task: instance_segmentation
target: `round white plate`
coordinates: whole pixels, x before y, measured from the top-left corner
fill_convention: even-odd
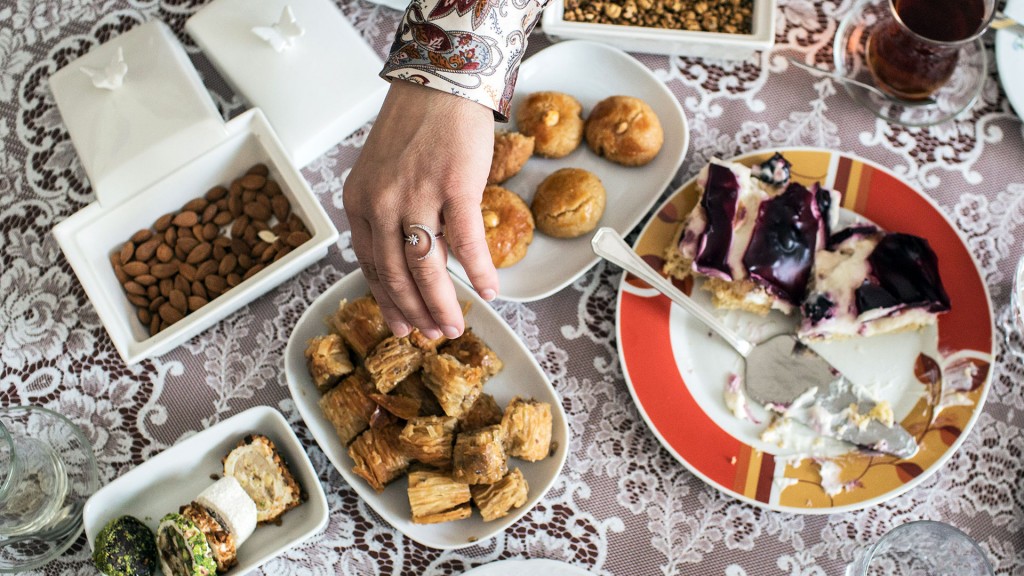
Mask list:
[[[1018,115],[1024,118],[1024,35],[1005,30],[1001,30],[996,33],[995,44],[996,62],[1001,84],[1011,105]],[[1004,10],[1005,14],[1020,22],[1024,22],[1024,0],[1008,0]]]
[[[466,572],[461,576],[519,576],[530,573],[546,576],[592,576],[592,573],[573,565],[557,561],[545,559],[531,559],[529,560],[505,560],[483,565]]]

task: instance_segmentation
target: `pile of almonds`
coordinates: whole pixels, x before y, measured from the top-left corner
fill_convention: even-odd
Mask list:
[[[563,18],[568,21],[641,26],[648,27],[694,31],[721,32],[733,34],[752,34],[753,0],[566,0]]]
[[[130,302],[137,307],[137,317],[153,336],[255,274],[310,239],[310,234],[301,219],[291,212],[291,205],[277,183],[268,177],[269,169],[258,163],[227,187],[215,186],[203,196],[189,201],[179,211],[162,215],[151,228],[139,230],[110,257],[114,271]]]

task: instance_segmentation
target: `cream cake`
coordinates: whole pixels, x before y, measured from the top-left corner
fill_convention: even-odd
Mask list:
[[[715,307],[738,309],[764,314],[773,308],[788,313],[799,306],[805,299],[815,253],[823,249],[838,216],[839,194],[814,184],[809,188],[789,180],[789,162],[778,154],[761,165],[749,168],[740,164],[713,159],[697,176],[701,199],[684,221],[666,253],[664,273],[680,279],[693,274],[706,279],[702,288],[711,291]]]
[[[926,240],[909,234],[887,233],[870,224],[847,228],[836,233],[825,248],[816,254],[811,290],[801,307],[802,321],[797,335],[802,339],[830,339],[855,336],[862,336],[916,329],[935,323],[938,315],[950,309],[950,302],[939,276],[937,257]]]

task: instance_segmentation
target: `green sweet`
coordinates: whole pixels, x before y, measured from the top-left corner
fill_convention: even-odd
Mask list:
[[[170,569],[176,574],[182,573],[191,576],[208,576],[216,574],[216,562],[205,535],[191,520],[181,514],[169,513],[162,518],[158,532],[158,545],[164,555],[164,559],[172,563]]]
[[[95,540],[95,549],[92,557],[95,565],[100,572],[108,576],[146,576],[158,573],[158,556],[154,534],[143,522],[134,517],[125,515],[111,520],[99,533]]]

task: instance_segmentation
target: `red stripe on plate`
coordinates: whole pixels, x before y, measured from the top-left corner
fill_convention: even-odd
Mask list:
[[[775,469],[775,463],[773,455],[769,453],[763,453],[757,484],[755,499],[760,502],[769,503]]]
[[[663,439],[691,468],[726,490],[733,490],[737,481],[735,459],[743,444],[719,427],[699,406],[679,373],[671,346],[669,314],[671,302],[664,296],[642,297],[623,290],[620,305],[620,344],[624,362],[635,395],[642,409]]]

